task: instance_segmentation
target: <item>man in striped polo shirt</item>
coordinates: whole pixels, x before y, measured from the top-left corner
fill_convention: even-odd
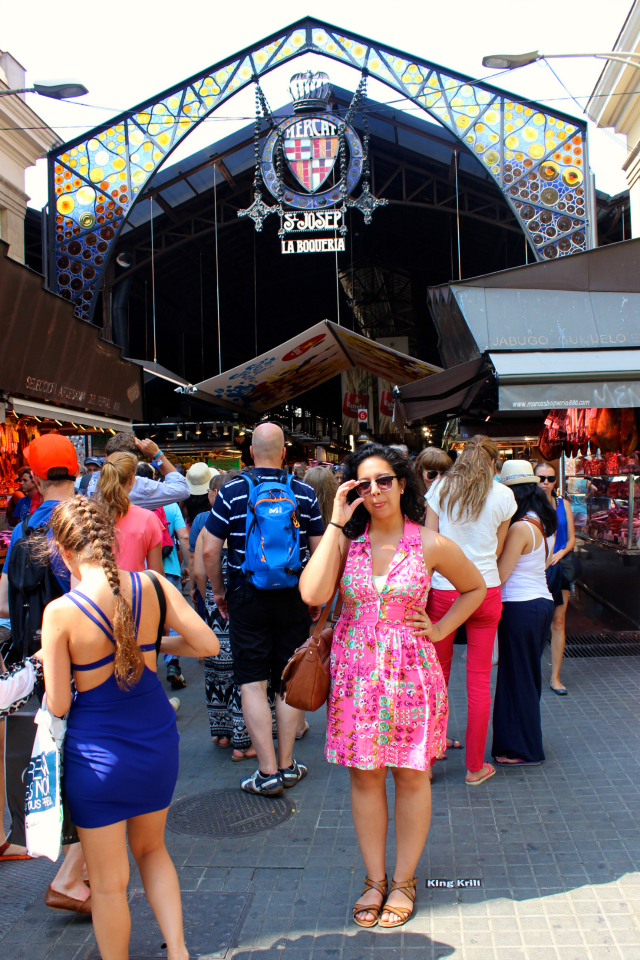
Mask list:
[[[277,697],[276,702],[276,721],[278,733],[278,757],[276,761],[272,735],[271,714],[267,699],[269,680],[277,690],[283,668],[294,651],[308,636],[310,620],[309,608],[302,601],[298,587],[270,590],[257,590],[242,574],[245,553],[247,508],[249,488],[246,478],[237,477],[222,486],[204,528],[203,559],[220,614],[229,618],[231,647],[234,659],[234,679],[240,685],[244,719],[259,761],[259,769],[240,784],[247,792],[275,796],[307,775],[307,768],[292,757],[299,712]],[[251,451],[258,481],[279,478],[286,452],[282,429],[274,423],[260,423],[253,432]],[[314,489],[295,477],[292,482],[300,525],[300,549],[301,563],[317,546],[325,530]],[[226,594],[222,575],[221,554],[225,539],[228,543],[228,581]]]

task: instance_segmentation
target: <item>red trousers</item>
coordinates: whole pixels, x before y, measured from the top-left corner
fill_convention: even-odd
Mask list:
[[[468,709],[466,736],[466,767],[474,773],[481,769],[484,761],[487,733],[491,707],[490,681],[492,652],[498,623],[502,612],[501,587],[488,588],[485,598],[480,606],[465,623],[467,638],[467,687]],[[432,589],[428,596],[427,613],[434,623],[439,621],[446,613],[459,595],[457,591]],[[449,683],[455,633],[434,644],[443,672],[446,684]]]

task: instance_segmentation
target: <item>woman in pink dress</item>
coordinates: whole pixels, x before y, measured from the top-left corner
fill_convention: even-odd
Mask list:
[[[487,589],[477,569],[451,541],[424,528],[425,507],[408,460],[395,449],[368,443],[344,461],[347,480],[337,491],[332,517],[324,536],[301,577],[300,586],[303,602],[313,605],[327,602],[331,597],[344,553],[349,552],[340,586],[344,605],[333,639],[326,753],[329,762],[346,765],[350,772],[352,814],[367,874],[363,895],[354,908],[354,921],[361,926],[399,927],[411,917],[415,895],[415,870],[427,837],[431,815],[430,776],[432,764],[444,748],[448,709],[445,683],[433,644],[456,628],[481,604]],[[460,595],[440,623],[433,625],[425,610],[431,575],[435,568],[453,581]],[[385,780],[390,766],[395,783],[396,861],[388,900],[385,859],[388,813]]]
[[[100,472],[97,495],[107,507],[116,529],[115,555],[118,568],[132,572],[140,572],[148,568],[164,576],[162,557],[162,526],[158,517],[152,512],[131,503],[129,495],[136,478],[137,456],[127,452],[116,452],[107,457]]]

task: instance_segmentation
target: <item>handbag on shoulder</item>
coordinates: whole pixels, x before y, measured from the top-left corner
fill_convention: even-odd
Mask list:
[[[294,653],[284,668],[281,679],[280,697],[294,708],[313,713],[327,701],[330,681],[330,657],[334,628],[342,609],[342,597],[338,590],[344,572],[349,547],[348,543],[340,565],[336,585],[331,599],[325,606],[312,635]],[[338,599],[330,625],[326,623],[337,593]]]

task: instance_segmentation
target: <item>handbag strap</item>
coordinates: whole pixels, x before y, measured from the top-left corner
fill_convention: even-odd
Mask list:
[[[336,620],[339,616],[342,608],[342,596],[339,592],[340,583],[344,573],[350,545],[349,541],[342,557],[335,587],[331,598],[325,605],[312,635],[313,639],[319,641],[320,638],[333,604],[336,594],[339,594],[334,616]]]
[[[543,542],[545,547],[545,563],[548,558],[549,552],[549,548],[547,539],[543,528],[541,523],[539,519],[535,519],[528,516],[522,518],[532,525],[538,528],[542,535]]]

